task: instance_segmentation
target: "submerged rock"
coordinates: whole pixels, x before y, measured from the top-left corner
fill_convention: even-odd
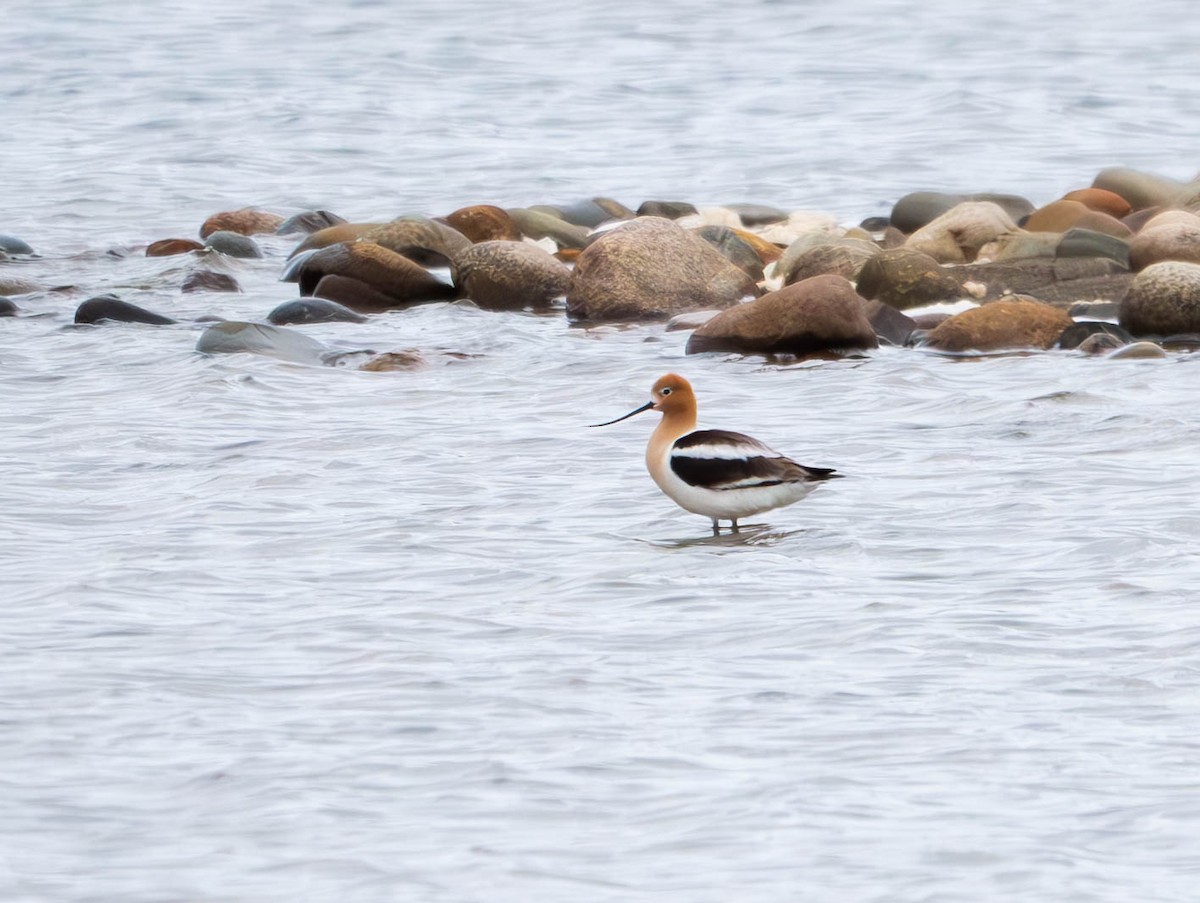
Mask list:
[[[327,349],[323,344],[302,333],[282,327],[270,325],[237,321],[223,321],[206,329],[197,340],[196,351],[207,354],[251,353],[299,363],[320,364]]]
[[[279,305],[269,313],[268,320],[275,325],[287,325],[332,322],[366,322],[366,317],[337,302],[321,298],[310,297],[286,302]]]
[[[87,299],[77,307],[74,318],[75,324],[98,324],[104,322],[117,322],[138,323],[154,325],[167,325],[176,323],[176,320],[124,301],[114,294],[105,294]]]

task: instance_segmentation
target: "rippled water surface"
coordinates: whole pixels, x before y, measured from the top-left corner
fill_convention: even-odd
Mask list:
[[[61,289],[20,297],[25,316],[0,320],[0,637],[0,899],[6,901],[880,901],[1193,901],[1200,877],[1200,654],[1196,360],[1110,361],[1059,353],[958,360],[888,348],[859,360],[788,365],[726,356],[683,357],[683,335],[652,326],[580,330],[557,315],[495,314],[447,303],[304,330],[334,350],[419,348],[425,369],[388,374],[193,351],[201,325],[72,327],[76,304],[104,290],[185,321],[208,314],[257,320],[296,289],[276,280],[291,240],[265,239],[266,260],[225,263],[245,293],[180,295],[180,261],[142,257],[145,242],[194,232],[209,213],[253,203],[287,212],[319,205],[361,220],[487,201],[522,205],[595,196],[760,202],[860,219],[915,188],[1014,191],[1042,203],[1118,164],[1189,179],[1197,168],[1196,28],[1190,3],[1104,3],[1048,11],[1023,2],[973,12],[951,3],[549,4],[157,3],[126,10],[65,0],[13,0],[0,23],[4,232],[25,238],[41,256],[0,268]],[[838,467],[846,478],[730,537],[665,501],[641,468],[652,414],[598,431],[585,428],[641,404],[654,377],[674,368],[694,381],[706,424],[747,430],[806,463]]]

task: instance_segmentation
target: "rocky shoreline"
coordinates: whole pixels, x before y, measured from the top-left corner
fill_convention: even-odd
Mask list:
[[[207,326],[196,348],[209,353],[244,351],[329,364],[321,346],[295,327],[334,320],[362,321],[374,314],[437,301],[459,300],[497,311],[560,311],[577,324],[663,322],[667,330],[687,330],[686,351],[801,356],[859,354],[884,343],[954,354],[1059,349],[1124,356],[1156,356],[1200,346],[1200,178],[1188,184],[1119,166],[1099,172],[1089,183],[1039,207],[1019,195],[915,192],[898,199],[890,213],[847,228],[832,216],[747,204],[700,209],[686,202],[645,201],[634,210],[608,198],[516,209],[480,204],[435,217],[408,216],[380,223],[352,223],[323,210],[289,216],[251,208],[213,214],[199,229],[199,240],[171,237],[155,240],[131,253],[192,260],[178,286],[179,293],[240,291],[237,279],[212,262],[231,258],[275,269],[298,293],[257,322],[223,320]],[[0,317],[32,314],[47,286],[23,276],[21,263],[37,257],[35,247],[20,238],[0,234]],[[177,322],[167,313],[147,310],[110,292],[90,296],[76,308],[75,323],[129,322],[164,325]],[[359,362],[365,370],[409,368],[415,357],[406,351]],[[293,238],[296,244],[280,260],[279,241]]]

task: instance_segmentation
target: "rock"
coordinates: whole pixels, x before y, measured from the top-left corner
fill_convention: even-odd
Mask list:
[[[754,249],[758,256],[760,261],[764,266],[780,259],[784,249],[771,242],[767,241],[757,234],[743,229],[732,229],[731,231]]]
[[[331,212],[323,210],[313,210],[292,215],[280,223],[276,230],[276,235],[284,235],[300,233],[305,234],[312,234],[323,229],[346,223],[345,219]]]
[[[1021,226],[1029,232],[1046,232],[1061,233],[1075,225],[1078,220],[1090,212],[1089,208],[1079,201],[1059,199],[1032,212]]]
[[[864,263],[858,275],[856,289],[866,299],[879,300],[899,310],[903,310],[934,303],[959,299],[964,295],[960,282],[952,276],[935,260],[927,254],[906,247],[882,251]]]
[[[829,274],[838,275],[851,281],[855,281],[866,262],[881,253],[881,249],[872,242],[849,238],[843,238],[810,247],[796,254],[791,251],[799,243],[794,243],[784,253],[775,269],[775,275],[782,277],[784,284],[792,284],[817,275]]]
[[[369,372],[384,372],[407,371],[424,369],[428,364],[424,356],[416,348],[403,351],[384,352],[376,355],[361,365],[358,369]]]
[[[1018,230],[1016,224],[1002,208],[991,202],[966,202],[958,205],[911,235],[906,242],[906,247],[927,253],[940,263],[964,263],[975,260],[980,248],[1004,235]]]
[[[718,226],[708,225],[693,230],[695,234],[706,241],[731,262],[745,272],[748,277],[756,282],[763,280],[763,263],[756,249],[742,237],[743,232],[726,226]]]
[[[458,209],[444,218],[447,224],[465,236],[473,243],[496,240],[519,241],[523,238],[521,231],[511,216],[502,208],[491,205],[474,205]]]
[[[29,256],[35,253],[33,248],[25,241],[17,237],[5,234],[0,234],[0,251],[7,255],[18,256]]]
[[[6,297],[0,297],[0,317],[8,317],[17,316],[21,309],[10,299]]]
[[[1043,302],[1065,307],[1079,300],[1117,299],[1122,296],[1132,276],[1116,261],[1103,258],[1028,258],[1013,261],[977,263],[954,267],[949,270],[966,285],[977,286],[973,296],[980,300],[991,301],[1011,295],[1030,295]]]
[[[879,340],[895,346],[904,346],[909,342],[918,328],[917,321],[887,304],[880,301],[863,299],[864,311]]]
[[[1148,222],[1130,241],[1129,250],[1130,265],[1136,271],[1155,263],[1171,260],[1200,263],[1200,217],[1183,211],[1172,211],[1168,214],[1161,214]]]
[[[685,216],[698,214],[698,210],[693,204],[686,202],[647,200],[640,205],[636,212],[638,217],[659,217],[674,220]]]
[[[1159,206],[1169,206],[1183,186],[1179,181],[1123,167],[1113,167],[1101,171],[1094,179],[1092,187],[1108,190],[1124,198],[1135,211],[1148,207]]]
[[[240,286],[235,278],[230,275],[209,270],[197,270],[188,274],[182,282],[181,289],[182,293],[213,292],[223,292],[236,293],[241,292]]]
[[[1193,213],[1200,213],[1200,179],[1197,179],[1183,187],[1173,199],[1172,204],[1174,206]]]
[[[746,228],[755,228],[788,220],[788,213],[772,206],[748,203],[727,204],[727,208],[737,215]]]
[[[1067,312],[1074,318],[1089,317],[1093,318],[1116,319],[1119,313],[1120,301],[1080,301],[1070,305]]]
[[[236,321],[223,321],[208,328],[201,334],[195,347],[196,352],[208,354],[231,353],[252,353],[298,363],[320,364],[328,349],[318,341],[296,331],[276,326]]]
[[[1057,347],[1066,350],[1075,349],[1085,342],[1090,336],[1101,334],[1111,336],[1122,344],[1134,341],[1134,337],[1129,333],[1116,324],[1099,321],[1083,321],[1074,323],[1063,331],[1057,342]]]
[[[288,325],[333,322],[365,322],[367,318],[345,306],[327,299],[311,297],[284,302],[271,311],[267,319],[275,325]]]
[[[987,351],[1028,348],[1047,349],[1053,346],[1065,330],[1073,324],[1071,317],[1063,311],[1034,301],[1016,300],[995,302],[954,315],[931,331],[926,340],[927,347],[946,352]]]
[[[154,325],[167,325],[177,323],[175,320],[124,301],[114,294],[104,294],[86,300],[77,307],[74,318],[75,324],[97,324],[103,322],[115,322],[138,323]]]
[[[890,225],[906,234],[911,234],[921,229],[960,204],[967,202],[988,202],[996,204],[1014,221],[1030,213],[1034,206],[1026,199],[1012,195],[985,193],[968,195],[926,191],[920,191],[907,194],[895,203],[889,219]]]
[[[1165,349],[1156,343],[1147,341],[1139,341],[1121,347],[1107,355],[1107,359],[1165,359],[1168,355]]]
[[[221,230],[212,232],[206,237],[206,248],[231,257],[248,259],[259,258],[263,257],[262,251],[251,237],[234,232]]]
[[[536,205],[527,209],[553,215],[571,224],[591,230],[613,218],[606,209],[592,200],[580,200],[570,204],[558,206],[542,205]]]
[[[1095,187],[1073,190],[1063,196],[1064,200],[1078,201],[1092,210],[1110,215],[1115,218],[1120,219],[1128,215],[1132,210],[1131,206],[1127,200],[1114,192]]]
[[[376,312],[394,309],[403,305],[398,303],[396,299],[355,278],[334,274],[322,276],[312,291],[312,297],[333,301],[357,311]]]
[[[571,269],[537,246],[521,241],[489,241],[476,244],[459,254],[455,267],[455,282],[461,293],[483,308],[498,310],[520,310],[527,307],[543,308],[566,294],[571,278]]]
[[[284,220],[282,216],[253,208],[243,208],[235,211],[217,213],[209,217],[200,227],[200,237],[207,240],[215,233],[224,231],[245,236],[275,233]]]
[[[699,327],[720,313],[720,310],[702,310],[683,313],[670,318],[664,328],[666,332],[694,330]]]
[[[568,223],[561,218],[545,212],[526,208],[511,208],[507,212],[516,223],[523,236],[536,240],[549,238],[560,248],[574,248],[581,249],[587,246],[589,233],[588,229]]]
[[[602,197],[597,197],[592,199],[594,203],[607,212],[610,220],[626,220],[635,218],[637,214],[620,202],[610,198]]]
[[[1135,336],[1153,335],[1168,336],[1179,333],[1200,332],[1200,264],[1189,262],[1165,261],[1148,265],[1135,276],[1121,304],[1119,319],[1120,325]]]
[[[457,255],[471,246],[470,240],[452,227],[425,217],[410,216],[398,218],[368,230],[360,236],[362,241],[371,242],[407,258],[424,267],[445,267],[450,265]]]
[[[297,245],[289,254],[289,259],[293,259],[311,251],[328,247],[338,244],[356,241],[364,235],[383,224],[373,223],[340,223],[317,231],[310,234]]]
[[[1077,347],[1077,350],[1085,354],[1092,355],[1104,354],[1114,349],[1122,347],[1127,343],[1117,336],[1107,333],[1094,333],[1086,337]]]
[[[724,310],[692,333],[685,348],[688,354],[716,351],[748,353],[808,355],[823,353],[840,353],[878,347],[876,334],[865,312],[863,300],[847,279],[823,274],[767,294],[753,301]]]
[[[758,292],[755,282],[702,239],[670,221],[656,217],[640,217],[598,236],[577,258],[567,296],[568,312],[573,319],[594,321],[664,319],[684,311],[726,307]]]
[[[20,295],[40,291],[44,288],[40,283],[25,277],[0,271],[0,295]]]
[[[1120,220],[1135,234],[1140,231],[1146,224],[1156,217],[1164,212],[1171,212],[1160,206],[1155,206],[1142,209],[1131,213]]]
[[[999,262],[1041,257],[1046,258],[1053,257],[1061,236],[1054,232],[1031,232],[1020,231],[1003,235],[998,239],[983,246],[979,251],[976,262]]]
[[[1061,236],[1054,250],[1055,256],[1060,258],[1079,257],[1085,258],[1100,257],[1111,259],[1124,268],[1130,268],[1130,245],[1128,241],[1106,234],[1076,227],[1069,230]]]
[[[360,240],[349,244],[339,244],[320,249],[304,259],[298,273],[300,292],[302,296],[314,295],[317,286],[326,275],[337,275],[356,280],[389,299],[392,307],[418,302],[449,299],[457,296],[454,287],[438,279],[409,258],[372,242]],[[352,307],[357,306],[342,298],[332,298]]]
[[[156,257],[173,256],[203,250],[205,246],[198,242],[188,239],[165,239],[154,242],[146,247],[146,257]]]

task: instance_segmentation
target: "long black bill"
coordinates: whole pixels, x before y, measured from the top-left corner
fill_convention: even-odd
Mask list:
[[[655,401],[650,401],[644,405],[622,416],[607,422],[599,424],[589,425],[591,427],[600,427],[610,425],[624,420],[654,407]]]

